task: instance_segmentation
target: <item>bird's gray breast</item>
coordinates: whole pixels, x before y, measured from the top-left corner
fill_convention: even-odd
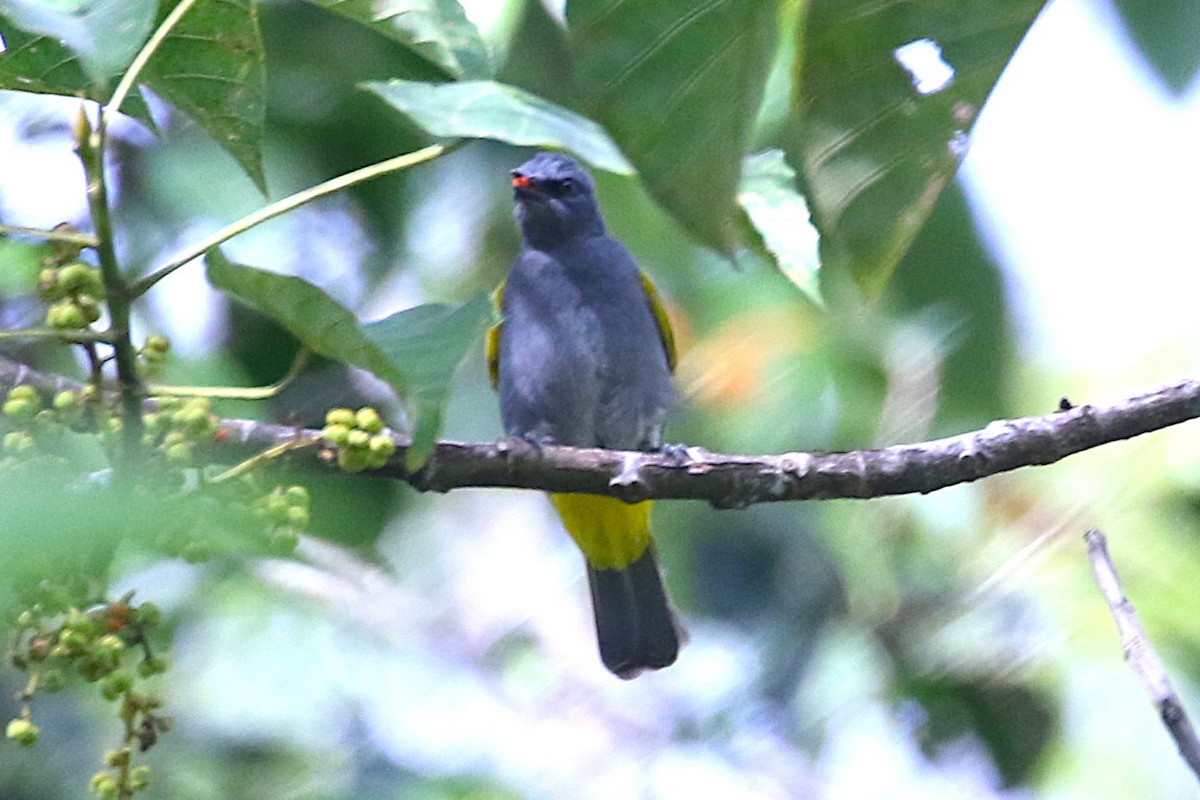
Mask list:
[[[565,444],[626,449],[643,449],[660,445],[664,418],[673,398],[669,372],[656,323],[648,305],[636,266],[623,247],[616,243],[616,251],[603,246],[551,255],[539,251],[525,250],[514,265],[505,287],[500,347],[500,398],[502,415],[507,433]]]

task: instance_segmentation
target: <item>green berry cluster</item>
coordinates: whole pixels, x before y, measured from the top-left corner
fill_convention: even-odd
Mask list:
[[[185,400],[177,397],[162,397],[157,400],[156,410],[143,416],[144,432],[143,442],[148,446],[156,448],[172,465],[183,467],[193,464],[193,453],[196,446],[212,442],[219,429],[219,418],[213,413],[211,402],[208,398],[197,397]],[[119,431],[119,419],[116,426],[111,426],[114,433]]]
[[[67,389],[55,394],[48,405],[38,390],[28,385],[18,385],[9,389],[0,408],[0,429],[5,430],[0,443],[0,455],[19,459],[28,457],[36,453],[51,450],[60,442],[67,426],[74,427],[79,423],[83,409],[83,397],[78,393]]]
[[[145,340],[137,352],[139,357],[138,368],[140,373],[145,376],[154,376],[160,373],[171,348],[171,344],[169,338],[161,334],[150,334]]]
[[[104,288],[100,270],[82,262],[76,261],[61,267],[48,267],[40,272],[37,289],[40,297],[51,303],[46,313],[46,324],[53,329],[76,330],[86,328],[98,321],[101,315],[100,303],[104,298]]]
[[[308,489],[302,485],[291,485],[286,487],[277,486],[269,493],[260,498],[254,509],[255,515],[266,524],[267,545],[270,551],[279,555],[287,555],[293,552],[298,544],[300,535],[308,530],[311,516],[311,498]]]
[[[146,692],[140,682],[166,671],[169,665],[165,659],[152,653],[145,634],[160,623],[160,612],[151,602],[133,606],[128,597],[83,610],[73,607],[56,611],[56,602],[35,603],[15,617],[16,641],[10,656],[11,664],[31,674],[25,689],[19,694],[23,704],[20,714],[6,725],[6,738],[24,746],[36,745],[41,730],[34,722],[31,704],[38,692],[58,692],[76,677],[98,686],[101,697],[115,705],[124,733],[120,746],[105,755],[106,768],[92,777],[91,790],[102,798],[128,797],[149,784],[150,768],[132,763],[134,751],[143,752],[155,744],[160,734],[170,729],[171,720],[160,713],[162,702],[156,695]]]
[[[324,441],[329,445],[337,448],[337,463],[342,470],[354,473],[369,468],[378,468],[385,465],[397,449],[395,440],[386,432],[383,420],[375,409],[366,406],[356,412],[345,408],[334,408],[327,413],[325,426],[322,433]]]

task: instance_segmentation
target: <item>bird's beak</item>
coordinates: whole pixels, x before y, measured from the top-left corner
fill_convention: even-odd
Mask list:
[[[515,189],[527,189],[532,187],[533,183],[530,178],[517,172],[512,172],[512,184]]]

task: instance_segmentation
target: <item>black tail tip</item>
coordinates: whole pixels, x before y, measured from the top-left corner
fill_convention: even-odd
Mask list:
[[[606,668],[621,679],[630,680],[646,672],[671,666],[677,659],[681,644],[687,638],[671,612],[652,546],[644,555],[624,569],[602,569],[589,566],[588,571],[601,659]]]

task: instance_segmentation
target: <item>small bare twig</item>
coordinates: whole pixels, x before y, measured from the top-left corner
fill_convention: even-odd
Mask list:
[[[1132,605],[1126,597],[1107,549],[1106,538],[1100,530],[1089,530],[1084,535],[1089,557],[1099,586],[1118,628],[1125,658],[1149,694],[1166,728],[1175,741],[1182,757],[1194,773],[1200,778],[1200,741],[1170,681],[1163,665],[1150,643]]]

